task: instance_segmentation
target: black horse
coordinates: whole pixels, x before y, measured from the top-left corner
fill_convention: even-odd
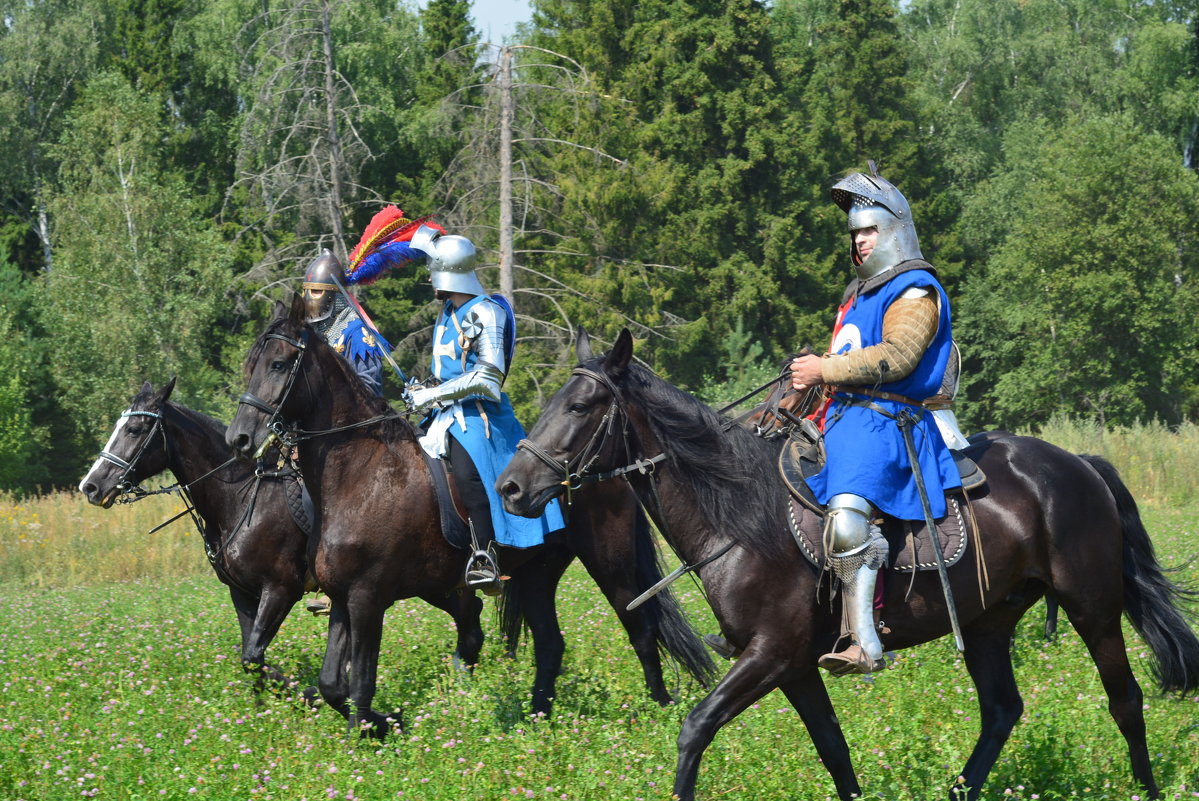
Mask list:
[[[320,534],[312,563],[315,576],[332,601],[329,636],[319,686],[323,698],[346,717],[351,730],[365,723],[377,737],[390,728],[386,718],[372,709],[384,611],[398,598],[452,592],[463,583],[464,552],[448,545],[441,531],[438,503],[415,427],[364,386],[347,363],[304,323],[303,307],[297,295],[289,311],[279,303],[274,318],[250,350],[246,362],[247,394],[227,433],[227,441],[239,454],[252,455],[273,431],[300,437],[299,467],[316,505]],[[662,704],[672,700],[661,679],[659,645],[705,685],[715,672],[710,657],[670,596],[660,596],[630,614],[624,605],[659,577],[655,550],[633,494],[626,488],[602,488],[577,496],[570,512],[570,533],[554,533],[545,545],[527,549],[500,549],[501,570],[509,575],[500,604],[512,610],[508,632],[519,630],[511,621],[523,619],[532,632],[536,665],[531,711],[549,713],[565,647],[555,609],[556,586],[569,563],[577,554],[617,611],[642,662],[652,696]]]
[[[819,655],[832,649],[840,629],[838,612],[817,589],[822,577],[792,543],[786,516],[787,493],[775,470],[779,447],[723,420],[702,403],[631,363],[632,339],[624,330],[606,358],[594,357],[585,331],[576,343],[581,364],[552,400],[497,485],[514,513],[533,514],[561,490],[562,473],[578,469],[580,454],[604,429],[625,440],[621,450],[642,461],[663,455],[652,475],[630,474],[631,481],[671,545],[689,565],[716,557],[699,571],[725,638],[744,652],[717,687],[688,715],[678,738],[679,754],[674,791],[682,801],[693,799],[701,755],[718,729],[774,688],[780,688],[799,713],[843,800],[861,794],[846,744],[816,664]],[[1133,773],[1152,798],[1158,796],[1147,749],[1141,693],[1127,659],[1120,621],[1123,612],[1150,646],[1162,690],[1189,693],[1199,687],[1199,642],[1177,605],[1195,596],[1166,580],[1134,501],[1111,464],[1096,457],[1079,457],[1035,438],[1008,435],[983,438],[970,452],[988,476],[988,485],[972,502],[991,582],[982,597],[969,559],[949,568],[965,644],[964,662],[977,688],[981,710],[981,735],[961,774],[966,799],[975,799],[1023,709],[1008,650],[1015,625],[1028,608],[1045,593],[1052,593],[1089,649],[1109,699],[1109,709],[1128,745]],[[909,592],[908,581],[886,582],[884,648],[895,650],[942,637],[951,627],[936,572],[921,572]],[[591,471],[612,470],[616,463],[597,459]]]
[[[117,422],[105,448],[78,487],[91,503],[107,509],[125,491],[169,469],[186,492],[185,500],[193,504],[207,555],[218,578],[228,586],[241,630],[242,667],[257,675],[256,689],[262,687],[265,679],[286,684],[289,679],[265,662],[265,652],[291,609],[304,592],[309,538],[288,512],[284,482],[295,480],[237,459],[225,442],[225,424],[170,400],[175,383],[174,378],[156,392],[147,381]],[[482,646],[481,602],[471,594],[433,594],[424,599],[453,616],[457,627],[457,658],[470,665],[476,662]]]

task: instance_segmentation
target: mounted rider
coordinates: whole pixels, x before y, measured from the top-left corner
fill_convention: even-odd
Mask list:
[[[383,394],[383,361],[385,353],[392,349],[385,339],[364,321],[360,310],[337,283],[347,284],[343,267],[335,255],[326,249],[308,265],[302,285],[302,296],[305,307],[306,321],[344,358],[351,364],[362,381],[379,397]]]
[[[496,479],[510,461],[525,434],[502,387],[511,366],[516,337],[514,312],[503,295],[488,295],[475,273],[476,249],[467,237],[443,234],[431,226],[423,226],[411,237],[411,247],[424,253],[436,299],[444,301],[434,328],[429,386],[410,387],[405,396],[413,408],[428,411],[421,445],[431,457],[446,460],[469,512],[474,551],[467,564],[466,584],[494,594],[499,588],[499,573],[491,543],[514,547],[529,547],[541,544],[547,534],[565,527],[557,500],[551,503],[540,518],[528,519],[507,513],[495,489]]]
[[[827,507],[825,540],[831,543],[830,566],[843,586],[843,612],[851,638],[848,648],[821,656],[819,664],[837,675],[872,672],[886,667],[874,617],[876,572],[887,563],[888,545],[874,519],[879,512],[901,520],[924,520],[924,514],[903,435],[896,421],[904,414],[909,422],[934,519],[946,515],[944,492],[962,484],[944,436],[924,399],[955,390],[957,354],[953,340],[949,301],[932,265],[923,259],[908,203],[900,191],[879,175],[870,162],[871,174],[853,173],[831,187],[832,200],[848,215],[850,257],[856,275],[845,291],[835,319],[831,344],[827,354],[796,357],[791,364],[792,386],[799,391],[821,383],[831,396],[821,420],[827,457],[825,468],[807,481],[819,501]],[[948,418],[955,448],[965,444],[950,414]]]

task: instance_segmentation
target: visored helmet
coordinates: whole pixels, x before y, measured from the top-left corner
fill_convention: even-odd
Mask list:
[[[335,300],[340,294],[331,276],[342,275],[343,268],[338,259],[326,248],[321,254],[308,265],[302,287],[302,296],[305,307],[306,321],[311,324],[326,320],[333,313]]]
[[[899,190],[875,172],[873,162],[869,162],[872,174],[854,173],[844,178],[831,188],[831,198],[848,214],[848,226],[851,233],[851,258],[859,278],[866,280],[904,261],[923,258],[908,202]],[[866,259],[861,259],[852,238],[852,232],[872,226],[878,228],[879,236],[874,248]]]
[[[471,295],[487,294],[473,270],[478,258],[473,243],[464,236],[443,234],[429,226],[422,225],[413,236],[410,243],[411,247],[426,254],[434,289]]]

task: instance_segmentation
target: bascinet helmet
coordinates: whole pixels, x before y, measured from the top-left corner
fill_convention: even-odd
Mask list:
[[[477,256],[474,244],[464,236],[442,234],[431,226],[421,225],[413,236],[410,242],[411,247],[426,254],[428,258],[427,262],[434,289],[471,295],[482,295],[487,293],[474,272]]]
[[[332,276],[342,274],[343,270],[338,258],[326,249],[308,265],[302,287],[303,299],[305,306],[306,321],[311,324],[327,320],[334,311],[335,301],[340,295],[337,285],[333,281]]]
[[[836,183],[831,190],[831,198],[848,214],[848,226],[851,233],[851,255],[858,277],[864,280],[879,274],[904,261],[923,258],[908,202],[899,190],[875,172],[874,163],[870,162],[871,174],[853,173]],[[852,239],[852,232],[876,225],[879,233],[876,245],[867,258],[862,260]]]

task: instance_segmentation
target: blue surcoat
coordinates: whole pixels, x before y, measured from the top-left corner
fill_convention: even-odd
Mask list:
[[[556,499],[549,504],[541,517],[532,519],[509,514],[504,508],[495,486],[498,476],[507,466],[525,432],[517,419],[507,394],[500,391],[500,401],[480,395],[471,395],[431,411],[430,434],[422,442],[433,455],[444,456],[445,448],[441,436],[452,436],[465,448],[473,462],[487,491],[496,539],[502,545],[513,547],[529,547],[541,544],[548,533],[565,528],[559,503]],[[456,309],[446,303],[435,325],[431,371],[445,384],[476,369],[480,356],[469,338],[470,327],[466,319],[476,304],[498,302],[480,294]],[[501,338],[510,348],[514,338],[515,318],[505,302],[494,316],[506,327]],[[510,351],[506,354],[505,375],[510,366]]]
[[[884,513],[903,520],[923,520],[923,513],[907,449],[896,421],[872,409],[845,403],[852,398],[869,401],[895,415],[901,410],[918,411],[904,402],[852,395],[852,387],[840,386],[825,415],[824,432],[827,460],[825,469],[807,482],[822,505],[839,493],[852,493],[866,498]],[[933,274],[925,270],[910,270],[859,296],[846,309],[834,337],[832,352],[841,353],[882,343],[883,317],[892,303],[909,288],[924,287],[939,295],[939,318],[937,333],[912,373],[900,379],[870,389],[921,400],[939,392],[953,344],[948,298]],[[949,451],[931,414],[926,412],[912,429],[913,437],[933,515],[937,520],[946,515],[945,490],[960,486],[960,476]]]

